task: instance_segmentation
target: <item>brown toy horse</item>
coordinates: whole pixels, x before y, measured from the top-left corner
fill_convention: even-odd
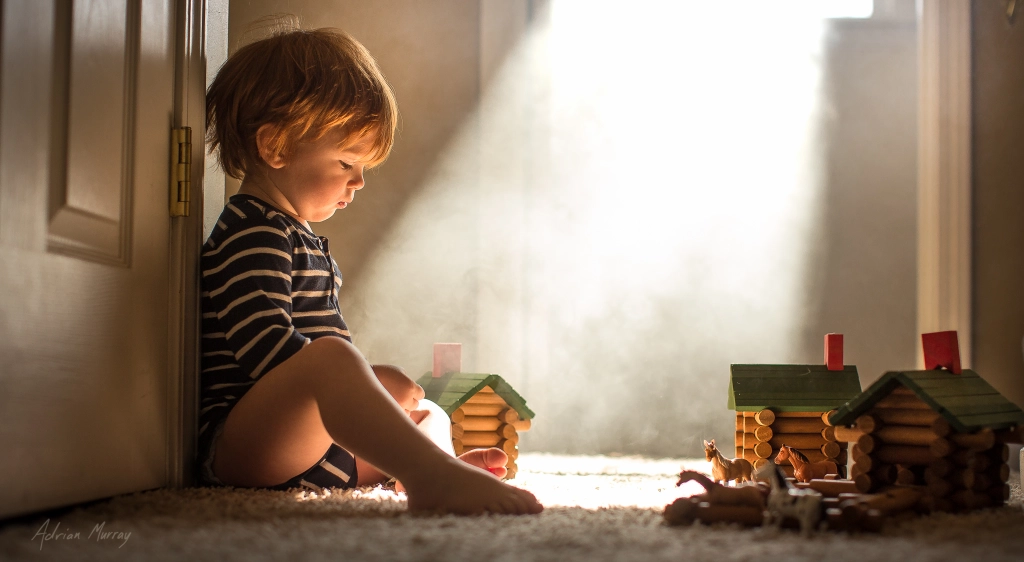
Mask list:
[[[740,458],[734,459],[728,459],[716,448],[714,438],[710,442],[704,441],[704,447],[706,459],[712,463],[712,477],[715,482],[727,483],[728,481],[733,480],[737,483],[745,481],[753,481],[752,473],[753,468],[750,462],[745,459]]]
[[[782,445],[779,452],[776,457],[774,463],[779,464],[788,460],[794,468],[794,477],[799,482],[808,482],[813,479],[821,479],[830,474],[834,474],[838,475],[838,468],[836,463],[831,461],[822,461],[811,463],[804,454],[786,445]]]

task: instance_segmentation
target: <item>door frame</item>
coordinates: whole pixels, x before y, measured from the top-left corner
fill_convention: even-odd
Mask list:
[[[206,21],[209,0],[179,0],[175,9],[176,18],[175,65],[176,71],[172,128],[192,127],[191,160],[191,193],[188,216],[171,218],[169,262],[170,289],[169,304],[169,331],[168,428],[167,485],[171,487],[186,487],[194,484],[193,468],[196,454],[200,352],[199,255],[203,237],[203,182],[205,157]]]

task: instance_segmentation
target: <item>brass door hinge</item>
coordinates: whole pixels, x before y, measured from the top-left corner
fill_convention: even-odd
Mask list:
[[[191,127],[172,129],[171,150],[172,149],[170,183],[170,217],[189,216],[189,207],[191,187]]]

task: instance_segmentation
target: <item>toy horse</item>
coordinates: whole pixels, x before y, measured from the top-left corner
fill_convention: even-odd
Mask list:
[[[822,496],[819,492],[808,489],[792,489],[778,466],[769,461],[757,471],[757,478],[764,480],[768,480],[771,486],[767,502],[767,506],[763,526],[773,525],[777,530],[781,525],[784,518],[789,517],[799,520],[801,534],[806,536],[821,519],[822,515]]]
[[[712,462],[712,475],[715,482],[727,483],[728,481],[733,480],[737,483],[753,480],[752,474],[753,468],[750,462],[745,459],[740,458],[734,459],[728,459],[716,448],[714,438],[709,442],[704,440],[705,459]]]
[[[779,464],[787,460],[791,463],[794,469],[794,477],[799,482],[808,482],[813,479],[820,479],[829,474],[834,474],[838,475],[838,467],[836,463],[831,461],[822,461],[810,463],[806,456],[800,452],[786,445],[782,445],[775,459],[775,463]]]
[[[745,506],[756,507],[763,510],[765,506],[765,492],[757,485],[752,486],[748,485],[734,488],[725,486],[712,481],[704,474],[695,471],[683,470],[679,476],[679,480],[676,485],[679,486],[688,481],[695,481],[707,491],[703,494],[694,496],[713,505],[726,506]]]

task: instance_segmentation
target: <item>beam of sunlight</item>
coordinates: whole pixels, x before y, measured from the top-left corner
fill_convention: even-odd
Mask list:
[[[365,270],[359,297],[374,313],[360,319],[359,344],[371,358],[384,354],[418,373],[429,368],[429,341],[465,342],[467,371],[501,373],[539,415],[521,443],[524,450],[569,453],[628,453],[678,457],[699,455],[702,437],[732,443],[732,413],[725,407],[730,362],[788,362],[803,325],[806,287],[814,274],[812,241],[818,236],[820,171],[824,150],[819,141],[822,15],[790,2],[686,2],[636,1],[626,4],[571,0],[552,0],[534,21],[483,91],[476,113],[449,147]],[[417,344],[395,355],[395,339]]]

